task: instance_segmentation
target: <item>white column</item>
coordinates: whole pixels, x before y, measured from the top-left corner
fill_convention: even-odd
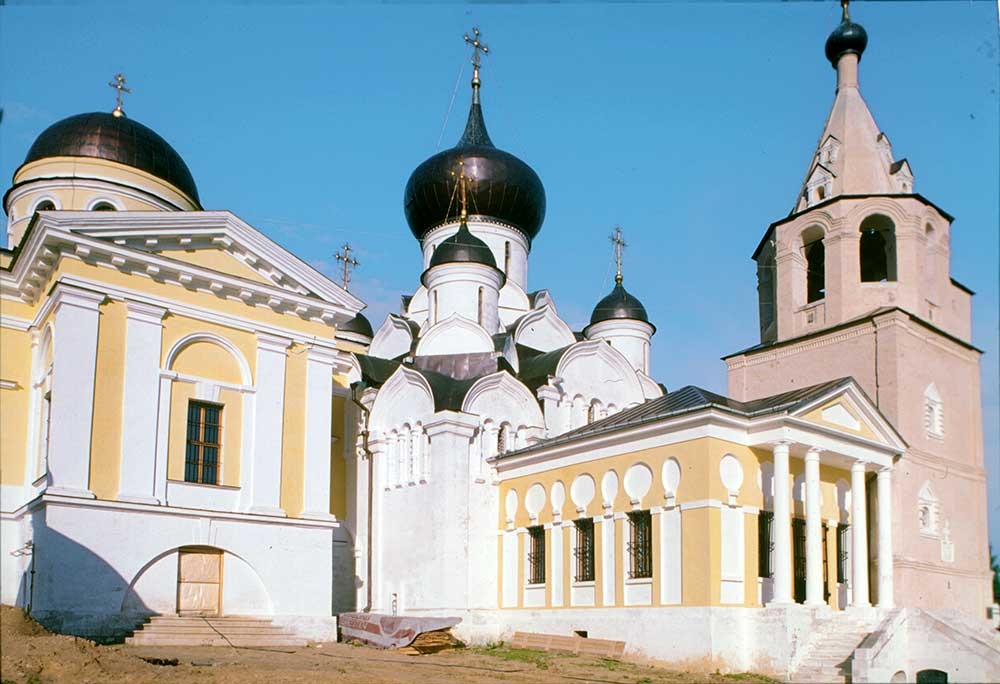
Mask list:
[[[304,457],[305,462],[303,512],[301,517],[323,520],[333,520],[334,516],[329,513],[331,460],[333,368],[335,364],[337,352],[331,349],[313,346],[307,351]]]
[[[823,588],[824,580],[822,572],[822,526],[820,502],[820,450],[810,448],[805,457],[806,513],[806,605],[823,605]]]
[[[892,496],[891,479],[892,468],[884,468],[878,471],[877,478],[878,518],[878,604],[880,608],[891,608],[893,604],[893,568],[891,500]]]
[[[252,462],[247,465],[251,468],[249,510],[253,513],[282,516],[286,515],[280,505],[280,496],[284,411],[284,397],[286,362],[286,351],[290,345],[290,339],[259,333],[257,337],[256,392],[254,407],[254,444]],[[310,480],[310,472],[307,465],[306,480]]]
[[[601,559],[602,577],[602,586],[603,606],[615,606],[616,575],[615,552],[615,522],[613,514],[609,507],[600,522],[600,526],[602,538],[602,555]]]
[[[96,362],[99,321],[99,307],[106,297],[102,294],[59,286],[54,295],[54,332],[51,412],[48,457],[49,474],[47,491],[51,494],[95,498],[89,487]]]
[[[865,462],[857,461],[852,465],[851,472],[852,496],[852,512],[851,516],[852,536],[852,554],[853,606],[860,607],[869,607],[868,559],[865,478]]]
[[[564,602],[563,562],[564,546],[564,526],[559,520],[550,525],[550,561],[551,575],[550,579],[551,595],[550,605],[554,607],[562,606]]]
[[[125,346],[120,486],[118,500],[146,503],[158,503],[155,494],[156,445],[162,322],[166,309],[151,305],[127,301],[126,342]]]
[[[774,594],[771,604],[785,604],[793,602],[792,589],[791,523],[790,502],[789,442],[778,442],[773,446],[774,466],[774,513],[773,517],[774,563],[773,574]]]

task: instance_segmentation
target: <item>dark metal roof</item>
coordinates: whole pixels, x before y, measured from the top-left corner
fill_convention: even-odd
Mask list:
[[[567,346],[553,351],[522,356],[520,351],[529,349],[518,344],[519,360],[519,379],[534,393],[538,388],[546,383],[549,375],[554,374],[562,357],[571,346]]]
[[[494,373],[498,369],[496,355],[492,352],[480,352],[476,353],[435,355],[414,357],[413,362],[413,368],[420,371],[429,371],[444,375],[456,380],[476,379]]]
[[[868,38],[865,29],[860,25],[845,18],[835,30],[829,36],[825,45],[825,55],[835,69],[839,59],[843,54],[852,53],[857,54],[859,61],[867,45]]]
[[[197,188],[189,169],[178,153],[157,132],[126,116],[116,117],[109,113],[94,112],[72,116],[55,123],[40,134],[27,153],[24,164],[46,158],[63,156],[100,158],[130,166],[149,173],[171,184],[200,206]]]
[[[613,290],[596,305],[592,313],[590,321],[591,325],[603,321],[618,319],[638,320],[648,323],[648,315],[642,303],[635,297],[626,291],[621,282],[617,282]]]
[[[383,359],[362,354],[355,354],[361,368],[362,378],[365,385],[373,387],[380,387],[392,374],[401,363],[399,360],[391,360]]]
[[[421,239],[432,229],[460,217],[460,205],[457,199],[455,172],[464,161],[464,172],[471,180],[468,193],[469,214],[499,221],[523,232],[530,240],[537,235],[544,219],[546,203],[544,187],[533,169],[515,156],[494,146],[487,133],[480,104],[473,102],[464,133],[456,146],[432,156],[417,167],[409,178],[404,194],[404,210],[410,228],[416,239]]]
[[[359,312],[355,317],[338,328],[337,332],[345,332],[358,334],[369,338],[373,338],[373,331],[370,322]]]
[[[836,389],[855,383],[854,378],[847,377],[748,402],[742,402],[693,386],[686,386],[670,393],[564,434],[522,451],[509,453],[505,457],[531,450],[550,446],[653,422],[686,413],[710,409],[720,410],[749,418],[790,411]]]
[[[485,242],[471,233],[466,224],[462,223],[458,231],[438,245],[432,254],[429,264],[429,268],[448,263],[477,263],[496,268],[496,262],[491,249]]]

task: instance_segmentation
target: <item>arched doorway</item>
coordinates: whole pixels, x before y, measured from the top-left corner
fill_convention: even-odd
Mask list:
[[[948,676],[946,672],[934,669],[926,669],[917,672],[916,677],[917,684],[947,684],[948,680]]]
[[[223,551],[216,548],[200,546],[189,546],[178,549],[177,610],[178,615],[218,616],[221,612]]]

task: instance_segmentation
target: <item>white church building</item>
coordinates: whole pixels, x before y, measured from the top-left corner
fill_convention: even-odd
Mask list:
[[[154,615],[267,616],[302,638],[335,639],[339,613],[460,618],[455,635],[477,644],[524,632],[624,641],[625,652],[681,665],[768,672],[797,681],[983,681],[1000,675],[1000,642],[986,619],[991,599],[978,350],[971,343],[971,291],[950,277],[950,215],[917,192],[911,163],[897,159],[861,95],[857,71],[868,37],[845,9],[825,48],[837,78],[833,107],[790,213],[768,227],[756,250],[761,342],[727,357],[728,397],[693,386],[668,389],[656,381],[649,355],[656,329],[639,299],[624,288],[620,230],[615,285],[579,331],[560,317],[552,291],[528,288],[531,245],[541,234],[547,206],[542,181],[528,164],[492,143],[480,98],[480,33],[473,34],[472,102],[461,140],[417,166],[405,187],[404,212],[423,266],[420,283],[375,330],[360,312],[365,304],[229,212],[204,211],[188,166],[162,137],[116,110],[60,120],[37,138],[4,197],[9,248],[0,250],[0,521],[2,602],[22,606],[54,630],[98,638],[119,638]]]

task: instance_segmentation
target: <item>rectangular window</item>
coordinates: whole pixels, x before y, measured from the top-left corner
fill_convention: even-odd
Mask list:
[[[758,523],[758,576],[764,578],[772,577],[771,559],[774,546],[772,535],[773,521],[773,512],[761,510],[759,514]]]
[[[528,528],[529,540],[528,563],[529,567],[528,578],[528,584],[545,584],[545,535],[543,526],[534,526]]]
[[[649,510],[643,511],[628,512],[629,528],[629,540],[627,546],[629,557],[629,571],[628,576],[632,579],[652,577],[652,549],[651,516]]]
[[[221,444],[221,416],[222,406],[205,402],[191,400],[188,405],[187,433],[184,481],[216,485],[218,481],[218,469]]]
[[[846,583],[847,577],[848,549],[848,540],[847,538],[849,526],[844,524],[839,524],[837,528],[837,583]]]
[[[594,546],[594,521],[588,517],[574,521],[576,535],[574,553],[576,564],[574,579],[577,582],[595,581]]]

